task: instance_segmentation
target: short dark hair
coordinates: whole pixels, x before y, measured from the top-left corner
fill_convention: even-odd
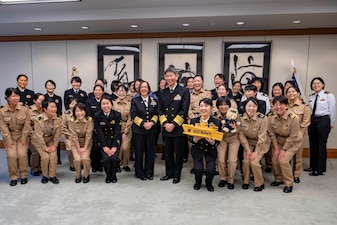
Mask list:
[[[111,83],[111,91],[114,92],[116,91],[116,87],[114,87],[121,83],[121,81],[117,80],[113,80]]]
[[[27,75],[23,74],[19,74],[17,77],[17,81],[20,79],[18,78],[25,77],[28,81],[28,79]]]
[[[218,107],[224,103],[230,107],[231,107],[231,100],[230,98],[226,96],[221,96],[223,97],[219,97],[216,102],[216,107],[218,108],[220,108]]]
[[[127,93],[128,89],[124,84],[119,84],[116,89],[116,91],[120,89],[121,88],[125,90]]]
[[[77,119],[77,117],[75,113],[75,110],[78,108],[81,110],[85,111],[85,116],[89,115],[88,114],[88,111],[86,105],[83,103],[80,102],[74,106],[73,111],[74,112],[72,112],[75,119]]]
[[[149,82],[145,81],[141,81],[143,82],[140,82],[137,92],[140,93],[140,88],[143,83],[146,83],[148,86],[149,92],[148,93],[152,92],[151,91],[151,88]]]
[[[82,85],[82,81],[80,77],[76,76],[75,76],[71,78],[71,83],[76,82],[81,83]]]
[[[107,100],[110,101],[110,102],[113,106],[113,102],[110,96],[106,95],[104,95],[101,97],[100,106],[101,111],[102,109],[101,105],[103,100]]]
[[[254,97],[251,97],[247,99],[244,104],[244,109],[245,109],[247,104],[250,102],[254,103],[257,107],[259,106],[258,101],[258,99]],[[258,109],[257,110],[258,112]]]
[[[14,93],[17,95],[20,95],[20,93],[18,89],[11,87],[9,89],[8,87],[5,91],[5,99],[8,100],[6,99]]]
[[[211,99],[209,98],[202,98],[199,102],[199,106],[202,102],[203,103],[207,105],[211,105],[209,106],[213,107],[213,103]]]
[[[165,74],[169,72],[172,72],[176,75],[178,75],[178,73],[176,69],[172,66],[171,66],[167,68],[164,73]]]
[[[195,75],[193,79],[197,77],[199,77],[203,80],[202,81],[204,80],[203,75],[199,74]]]
[[[47,80],[45,83],[45,88],[47,84],[47,83],[51,83],[56,89],[56,83],[52,80]]]
[[[314,89],[312,87],[314,80],[319,80],[325,87],[325,83],[324,80],[320,77],[317,77],[313,78],[310,84],[311,91],[312,90]],[[324,87],[323,88],[324,90]]]
[[[255,77],[251,80],[250,84],[254,85],[253,84],[255,81],[256,83],[256,81],[261,83],[261,89],[259,90],[263,90],[264,88],[264,82],[263,78],[259,77]]]
[[[289,89],[292,88],[297,92],[301,94],[301,93],[298,87],[294,86],[291,86],[287,88],[286,93],[287,94]]]
[[[221,73],[216,73],[218,74],[214,75],[214,78],[218,77],[224,81],[225,81],[225,76]]]
[[[282,89],[282,94],[280,95],[284,95],[284,85],[282,83],[278,82],[276,83],[272,86],[272,91],[274,88],[275,87],[280,87],[281,91]],[[273,90],[272,92],[272,97],[274,97]]]
[[[34,99],[35,101],[42,95],[44,94],[40,93],[35,93],[33,97],[33,101]]]
[[[244,91],[253,90],[251,91],[257,92],[257,87],[254,85],[246,85],[244,89]]]
[[[104,93],[104,87],[98,84],[97,84],[93,87],[93,91],[94,91],[96,87],[100,87]]]
[[[284,86],[289,83],[290,84],[292,85],[290,86],[295,86],[295,82],[292,80],[287,80],[284,84]]]
[[[50,99],[45,99],[42,103],[42,107],[43,109],[47,109],[50,104],[53,103],[56,105],[57,108],[57,106],[54,100]]]
[[[276,96],[273,100],[273,105],[277,103],[275,102],[280,102],[278,103],[282,104],[288,105],[288,98],[286,96],[282,95],[280,96]]]

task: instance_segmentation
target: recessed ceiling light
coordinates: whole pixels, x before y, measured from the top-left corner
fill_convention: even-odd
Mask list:
[[[82,0],[0,0],[0,5],[3,4],[3,5],[8,4],[26,4],[43,3],[52,3],[69,2],[78,2]]]
[[[244,22],[240,21],[235,24],[239,25],[244,25],[246,23]]]
[[[132,28],[137,28],[138,26],[139,25],[133,24],[129,26]]]
[[[43,28],[35,27],[34,30],[37,31],[41,31],[42,29]]]
[[[191,25],[187,23],[183,23],[182,26],[187,27]]]
[[[302,22],[299,20],[294,20],[293,22],[294,24],[298,24]]]
[[[86,30],[90,28],[87,26],[81,26],[81,29]]]

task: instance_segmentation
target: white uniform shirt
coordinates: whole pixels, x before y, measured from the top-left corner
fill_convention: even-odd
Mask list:
[[[271,107],[270,105],[270,101],[268,95],[262,92],[257,92],[256,98],[258,99],[266,102],[266,110],[265,115],[267,115],[270,111]],[[241,99],[241,102],[243,102],[247,99],[246,96],[243,95]]]
[[[322,116],[329,115],[331,121],[330,124],[331,126],[335,120],[336,116],[336,104],[335,97],[332,93],[321,90],[318,94],[317,104],[315,114],[314,116]],[[316,93],[315,93],[309,96],[309,104],[311,111],[313,111],[315,99],[316,97]]]

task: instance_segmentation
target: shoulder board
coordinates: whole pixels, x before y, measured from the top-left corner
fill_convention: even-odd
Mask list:
[[[274,115],[274,112],[270,111],[267,115],[267,116],[271,116]]]
[[[30,109],[32,109],[32,106],[27,107]]]
[[[72,111],[68,110],[64,112],[66,114],[70,114],[71,112]]]
[[[3,108],[4,106],[2,104],[0,108]]]
[[[323,92],[326,94],[330,94],[332,92],[327,91]]]
[[[289,113],[289,117],[293,119],[296,118],[296,115],[292,114],[293,113]]]
[[[87,116],[87,120],[90,121],[92,121],[92,117],[91,116]]]
[[[264,93],[262,93],[263,96],[268,97],[268,94]]]
[[[43,119],[43,115],[40,115],[36,117],[36,121],[38,121],[42,119]]]
[[[74,122],[75,120],[74,116],[71,116],[69,119],[70,122]]]
[[[312,96],[316,94],[317,93],[313,93],[309,96]]]
[[[264,114],[260,113],[258,115],[259,118],[264,118],[266,116]]]
[[[302,104],[306,106],[310,105],[302,101]]]

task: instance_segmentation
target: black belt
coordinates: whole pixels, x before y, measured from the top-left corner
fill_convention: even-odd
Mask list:
[[[330,115],[324,115],[316,116],[316,115],[311,117],[314,119],[327,117]]]

